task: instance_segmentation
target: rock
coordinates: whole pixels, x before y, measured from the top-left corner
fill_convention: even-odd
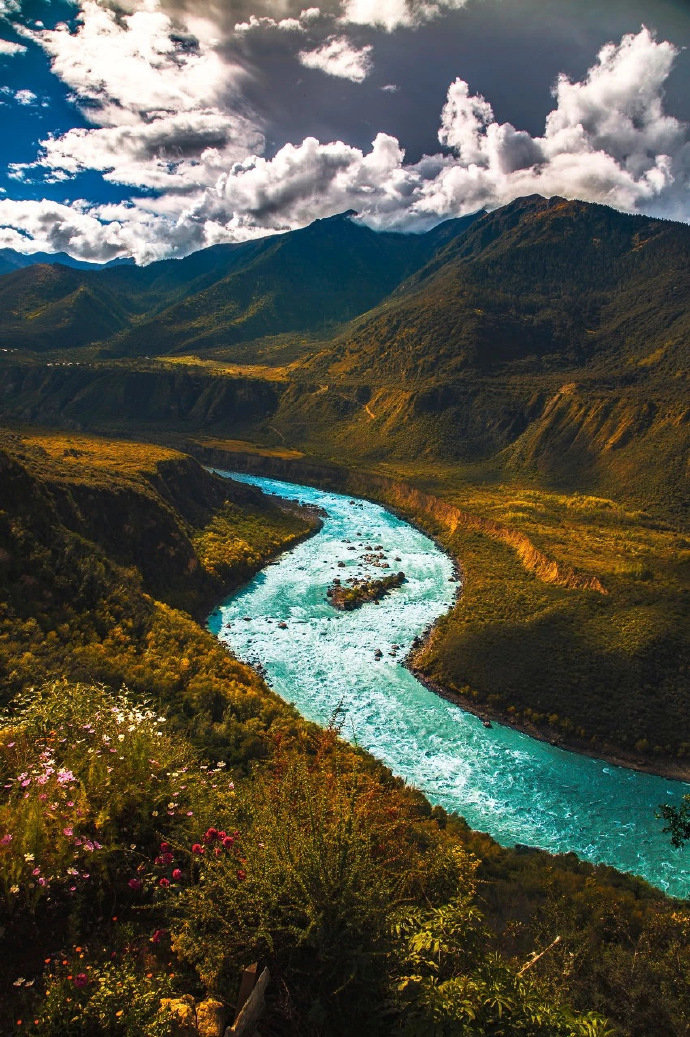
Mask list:
[[[200,1037],[223,1037],[226,1023],[226,1011],[224,1005],[219,1001],[209,998],[197,1004],[196,1015],[197,1028]]]
[[[171,1037],[191,1037],[198,1033],[196,1024],[195,1001],[191,995],[185,995],[179,998],[162,998],[160,1004],[162,1011],[167,1011],[172,1018]]]

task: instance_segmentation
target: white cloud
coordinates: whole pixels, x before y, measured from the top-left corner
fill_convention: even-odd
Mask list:
[[[325,74],[335,77],[345,78],[357,83],[363,82],[372,69],[371,53],[373,49],[371,45],[356,47],[344,36],[337,37],[333,36],[328,39],[317,49],[310,51],[301,51],[298,56],[301,64],[309,68],[322,70]]]
[[[91,258],[102,261],[129,251],[131,234],[118,222],[101,223],[96,216],[80,210],[78,205],[67,206],[45,200],[40,201],[0,199],[0,247],[8,247],[23,251],[47,250],[51,252],[64,251],[85,259]]]
[[[28,89],[20,89],[15,92],[14,97],[16,102],[23,106],[31,106],[35,104],[38,99],[36,94],[32,91]]]
[[[238,66],[230,67],[212,47],[202,47],[196,38],[183,38],[168,15],[159,9],[155,0],[127,15],[120,15],[92,0],[84,0],[77,20],[79,24],[75,33],[62,23],[54,29],[21,29],[23,34],[40,45],[52,58],[52,70],[74,93],[87,119],[102,126],[136,122],[145,113],[188,111],[216,104],[234,82],[238,84],[244,75]]]
[[[408,27],[414,24],[414,17],[411,5],[407,0],[344,0],[342,17],[343,21],[380,27],[390,31],[402,26]]]
[[[433,190],[425,190],[424,208],[446,212],[470,197],[481,199],[481,205],[497,205],[525,193],[557,194],[610,204],[616,207],[679,215],[678,199],[688,199],[690,167],[687,126],[663,111],[663,86],[678,52],[669,42],[658,42],[644,26],[637,35],[625,35],[619,44],[607,44],[582,82],[573,82],[561,75],[554,91],[557,107],[547,116],[544,135],[534,138],[508,123],[498,124],[489,103],[482,96],[471,96],[466,83],[458,79],[450,87],[438,139],[453,149],[459,161],[446,165]]]
[[[26,52],[27,48],[24,45],[3,39],[0,39],[0,56],[10,57]]]
[[[436,18],[446,11],[463,7],[468,0],[342,0],[341,22],[370,26],[391,32],[400,28],[415,28],[426,22]]]
[[[371,226],[417,229],[484,207],[493,208],[525,194],[559,195],[607,204],[623,210],[645,212],[688,220],[690,192],[690,139],[687,126],[664,112],[662,92],[677,51],[644,29],[604,48],[580,83],[561,76],[554,88],[554,109],[548,116],[540,137],[496,120],[491,105],[459,78],[450,85],[440,121],[439,139],[445,151],[408,164],[397,138],[380,132],[367,152],[340,141],[322,143],[313,137],[283,147],[270,159],[243,151],[243,141],[257,130],[242,121],[228,132],[225,115],[213,106],[194,111],[158,114],[151,121],[133,120],[87,130],[79,129],[43,142],[42,163],[59,178],[90,168],[100,169],[110,180],[156,188],[161,196],[135,199],[120,206],[93,206],[0,200],[1,244],[22,239],[24,250],[64,248],[80,258],[105,259],[132,254],[140,263],[171,254],[182,254],[212,243],[240,240],[304,225],[317,218],[352,208]]]
[[[250,228],[285,229],[346,208],[355,208],[367,222],[377,226],[419,227],[482,207],[492,208],[526,194],[563,195],[607,204],[626,210],[686,217],[690,186],[690,146],[687,126],[663,112],[663,86],[677,52],[669,43],[658,42],[644,29],[604,48],[582,82],[574,83],[561,76],[555,89],[556,106],[547,118],[544,133],[540,138],[495,119],[491,105],[459,79],[450,85],[438,137],[449,151],[407,165],[397,139],[380,133],[368,154],[339,141],[323,144],[310,137],[300,145],[286,145],[271,160],[252,158],[231,168],[194,208],[197,220],[205,213],[232,236],[241,236]]]
[[[261,151],[264,138],[248,120],[213,109],[162,115],[149,122],[89,129],[75,128],[58,137],[50,137],[42,142],[37,162],[10,167],[23,176],[29,176],[37,169],[43,169],[51,176],[74,176],[87,170],[99,170],[108,181],[137,187],[186,193],[197,188],[212,185],[228,165],[245,157],[248,146]]]
[[[181,28],[154,0],[134,3],[129,13],[118,12],[93,0],[83,0],[73,33],[64,24],[52,29],[21,29],[24,35],[40,45],[50,55],[53,72],[74,92],[74,97],[94,129],[79,128],[42,140],[36,162],[11,165],[11,176],[28,179],[37,171],[49,181],[60,181],[89,169],[101,171],[106,179],[131,186],[186,194],[212,185],[223,170],[249,152],[263,150],[264,138],[250,114],[242,112],[237,90],[247,74],[218,53],[211,24],[197,17]],[[188,31],[193,24],[196,36]]]
[[[275,30],[289,32],[306,32],[311,24],[321,18],[321,9],[316,7],[301,10],[297,17],[285,17],[278,20],[270,16],[259,16],[252,14],[246,21],[235,23],[234,28],[235,33],[246,33],[259,30]]]

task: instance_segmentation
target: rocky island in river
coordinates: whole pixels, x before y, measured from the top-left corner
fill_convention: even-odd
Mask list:
[[[400,572],[378,579],[356,579],[349,585],[343,584],[339,578],[334,579],[333,583],[327,590],[327,598],[334,607],[342,611],[351,611],[360,607],[367,602],[378,601],[384,597],[393,589],[402,585],[405,580],[405,572]]]

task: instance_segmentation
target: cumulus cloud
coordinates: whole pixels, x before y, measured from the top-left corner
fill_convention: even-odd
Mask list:
[[[544,134],[537,137],[495,119],[491,104],[460,79],[451,84],[441,115],[439,139],[447,151],[408,165],[397,139],[380,133],[367,154],[342,142],[322,143],[310,137],[300,145],[286,145],[270,160],[255,157],[232,167],[195,206],[197,220],[206,211],[214,222],[236,237],[255,225],[273,229],[297,226],[314,218],[353,207],[373,226],[422,228],[437,220],[487,207],[492,208],[526,194],[562,195],[608,204],[620,209],[686,217],[690,184],[690,146],[687,126],[663,111],[663,86],[678,52],[671,44],[657,41],[645,27],[638,34],[625,36],[618,44],[607,44],[581,83],[560,77],[554,89],[555,107],[547,117]]]
[[[16,201],[2,198],[0,202],[0,247],[7,247],[22,251],[33,251],[45,249],[50,252],[64,251],[81,258],[102,261],[127,253],[130,245],[126,228],[117,221],[102,222],[93,214],[81,209],[79,205],[64,205],[45,200],[36,201],[28,200]]]
[[[83,0],[73,32],[63,23],[52,29],[19,27],[24,36],[41,46],[50,57],[53,72],[73,91],[73,97],[94,129],[79,128],[42,140],[36,161],[11,166],[11,176],[27,179],[38,174],[55,183],[87,170],[99,170],[107,180],[136,187],[185,193],[211,185],[225,168],[250,152],[263,150],[264,138],[251,113],[243,113],[239,89],[247,74],[217,51],[209,20],[194,19],[195,34],[175,21],[153,0],[130,4],[131,10],[114,9],[95,0]],[[30,103],[27,92],[23,92],[20,103]]]
[[[38,100],[37,95],[32,91],[28,89],[20,89],[15,92],[14,98],[17,103],[23,106],[33,106]]]
[[[533,137],[508,123],[498,124],[489,103],[482,96],[472,96],[466,83],[458,79],[450,87],[441,120],[440,141],[453,149],[458,160],[444,167],[437,184],[438,193],[426,190],[424,206],[436,210],[464,204],[467,197],[481,198],[481,204],[496,205],[526,193],[560,194],[609,204],[619,208],[679,215],[678,202],[688,200],[690,161],[687,126],[663,111],[663,86],[679,51],[669,42],[658,42],[644,26],[637,35],[628,34],[617,44],[609,43],[600,50],[597,61],[580,83],[560,75],[554,91],[556,106],[547,118],[543,137]]]
[[[438,17],[446,11],[463,7],[468,0],[343,0],[341,14],[341,22],[372,26],[390,32],[400,28],[413,28]]]
[[[11,57],[26,52],[27,48],[24,45],[3,39],[0,39],[0,57]]]
[[[360,84],[369,74],[372,68],[371,52],[374,48],[370,45],[358,47],[352,44],[348,38],[343,36],[332,36],[323,45],[314,50],[299,52],[299,59],[302,65],[309,68],[318,69],[331,76],[348,79]]]
[[[247,21],[235,23],[234,28],[235,33],[247,33],[259,30],[275,30],[287,32],[306,32],[309,26],[321,17],[321,9],[316,7],[301,10],[298,17],[286,17],[279,19],[269,16],[259,16],[252,14]]]
[[[138,198],[118,207],[56,206],[50,203],[0,201],[0,218],[6,228],[0,242],[11,243],[13,228],[22,228],[24,250],[63,248],[83,258],[111,258],[115,255],[134,255],[139,263],[225,241],[235,241],[301,226],[339,211],[354,209],[373,227],[421,230],[445,218],[500,205],[526,194],[559,195],[607,204],[620,209],[687,219],[690,190],[690,138],[687,126],[664,111],[664,86],[678,52],[645,29],[603,47],[581,82],[561,76],[554,86],[554,105],[540,137],[496,120],[491,104],[460,78],[451,84],[439,120],[439,153],[408,164],[397,138],[379,132],[367,151],[341,141],[321,142],[314,137],[281,147],[272,158],[234,151],[230,138],[247,136],[252,127],[241,125],[229,134],[214,110],[160,114],[148,123],[124,121],[97,129],[77,130],[43,143],[43,162],[60,176],[95,167],[119,182],[144,184],[161,192],[157,197]],[[179,154],[166,151],[170,139],[181,141]]]
[[[245,156],[248,146],[260,151],[264,138],[248,120],[212,109],[161,115],[151,121],[133,125],[110,126],[94,129],[75,128],[62,135],[43,140],[38,158],[34,163],[10,166],[16,176],[28,177],[41,169],[49,179],[63,179],[90,170],[97,170],[110,182],[148,189],[185,193],[213,183],[230,164]]]
[[[77,17],[78,27],[74,33],[63,23],[52,29],[20,29],[24,35],[40,45],[52,59],[52,71],[72,90],[86,117],[102,126],[134,122],[144,113],[188,111],[216,104],[232,83],[241,79],[243,73],[239,66],[229,68],[212,47],[203,47],[196,37],[182,35],[169,17],[152,2],[128,15],[122,15],[92,0],[85,0]]]

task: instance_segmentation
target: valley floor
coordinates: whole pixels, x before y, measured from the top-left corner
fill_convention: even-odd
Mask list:
[[[690,565],[690,544],[678,527],[659,517],[593,495],[556,493],[518,483],[466,481],[454,468],[386,464],[371,468],[337,466],[330,461],[280,448],[265,448],[238,440],[200,439],[187,444],[202,460],[319,485],[380,499],[433,535],[456,559],[463,576],[463,592],[452,611],[438,623],[410,661],[415,673],[435,690],[476,714],[493,718],[555,744],[608,761],[683,780],[690,780],[690,745],[687,734],[687,698],[690,651],[686,620]]]

